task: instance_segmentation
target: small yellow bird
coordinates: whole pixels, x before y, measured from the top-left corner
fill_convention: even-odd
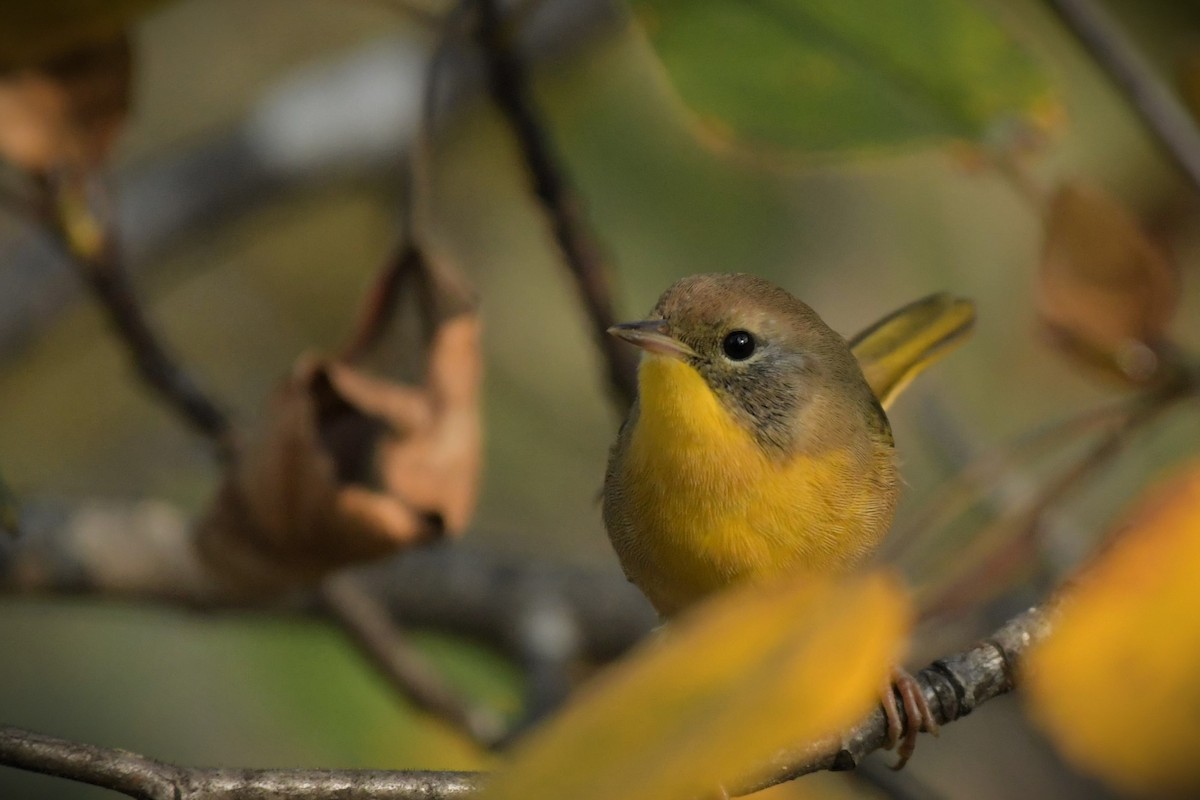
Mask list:
[[[709,274],[684,278],[665,291],[648,320],[614,326],[609,332],[643,349],[638,396],[610,453],[603,502],[604,523],[627,576],[667,618],[735,582],[765,580],[785,574],[826,574],[848,570],[872,554],[892,524],[899,488],[891,428],[879,398],[889,398],[971,324],[971,304],[935,295],[883,320],[858,339],[878,384],[874,390],[850,345],[800,300],[764,279],[744,274]],[[899,687],[906,707],[908,752],[922,726],[935,727],[912,684]],[[901,733],[890,689],[885,699],[892,745]]]

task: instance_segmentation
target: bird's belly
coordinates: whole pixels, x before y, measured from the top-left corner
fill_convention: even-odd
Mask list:
[[[759,473],[757,485],[730,476],[740,466],[734,461],[721,459],[723,469],[711,470],[698,463],[677,464],[666,482],[655,476],[633,477],[632,508],[635,518],[630,532],[635,541],[625,561],[627,570],[663,613],[670,613],[730,584],[746,580],[765,580],[786,572],[820,574],[842,569],[857,561],[875,543],[852,517],[844,514],[816,491],[820,483],[806,472],[822,472],[822,464],[800,463],[773,477]],[[650,474],[661,476],[666,465],[658,465]]]

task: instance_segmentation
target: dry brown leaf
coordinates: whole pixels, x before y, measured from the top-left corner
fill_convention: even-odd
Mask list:
[[[337,567],[375,558],[464,531],[475,506],[481,451],[479,396],[482,371],[479,322],[475,313],[461,313],[441,323],[432,339],[425,386],[405,386],[374,376],[346,364],[314,357],[303,358],[275,396],[266,430],[233,467],[199,530],[197,542],[210,567],[238,583],[268,590],[315,580]]]
[[[1026,656],[1024,685],[1033,715],[1072,761],[1127,793],[1194,798],[1200,791],[1200,645],[1200,589],[1195,578],[1200,559],[1200,463],[1191,464],[1174,477],[1151,489],[1118,530],[1118,537],[1064,594],[1051,636]]]
[[[92,170],[106,159],[122,129],[130,107],[132,63],[129,41],[123,34],[55,56],[54,60],[0,74],[0,156],[28,172],[45,173],[64,167],[83,172]]]
[[[1077,181],[1061,186],[1049,204],[1037,296],[1037,310],[1053,344],[1078,361],[1126,382],[1143,383],[1155,377],[1160,363],[1160,349],[1178,299],[1179,281],[1175,266],[1143,230],[1136,218],[1104,190]]]

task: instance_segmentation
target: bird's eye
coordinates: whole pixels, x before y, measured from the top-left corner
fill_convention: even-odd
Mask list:
[[[742,330],[735,330],[725,337],[722,345],[725,355],[733,361],[742,361],[747,359],[755,352],[756,344],[755,339],[749,332]]]

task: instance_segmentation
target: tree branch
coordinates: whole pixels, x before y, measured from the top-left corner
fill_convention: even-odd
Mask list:
[[[536,196],[543,206],[566,264],[576,282],[592,325],[594,341],[606,360],[611,388],[622,409],[627,408],[636,396],[636,357],[632,350],[606,333],[615,322],[612,293],[600,247],[587,223],[579,201],[573,192],[554,151],[554,147],[532,102],[525,66],[512,47],[497,0],[473,0],[478,16],[477,40],[484,53],[491,97],[503,115],[516,139]]]
[[[478,773],[453,772],[354,770],[295,770],[209,769],[180,767],[123,750],[83,744],[7,726],[0,726],[0,764],[107,788],[141,800],[312,800],[335,797],[339,800],[444,800],[472,795],[482,786]]]
[[[267,613],[301,614],[336,621],[370,662],[412,703],[487,747],[502,746],[510,733],[497,714],[460,698],[404,640],[403,627],[423,627],[465,636],[494,647],[525,668],[528,700],[521,728],[558,705],[570,687],[569,673],[582,657],[602,662],[620,655],[648,632],[658,619],[640,594],[617,572],[579,569],[458,547],[419,551],[335,577],[322,589],[273,598],[240,594],[214,579],[199,562],[191,544],[188,519],[166,503],[149,501],[136,504],[65,507],[27,502],[22,537],[12,541],[0,536],[0,595],[33,596],[77,595],[104,600],[162,604],[192,610],[251,609]]]
[[[440,772],[388,772],[382,771],[189,769],[170,765],[125,751],[80,744],[9,727],[0,727],[0,764],[67,778],[113,789],[142,800],[312,800],[325,797],[364,800],[434,799],[468,796],[480,788],[483,776],[476,773]],[[915,676],[938,722],[943,726],[963,717],[987,701],[1011,691],[1016,687],[1015,669],[1028,647],[1048,636],[1051,624],[1046,608],[1033,608],[1012,619],[987,639],[962,652],[936,661]],[[778,753],[756,778],[735,790],[735,795],[746,795],[820,770],[854,770],[871,753],[884,746],[887,724],[881,708],[841,736],[794,751]]]
[[[1118,28],[1112,19],[1092,0],[1047,0],[1050,6],[1120,89],[1164,151],[1191,182],[1200,191],[1200,132],[1193,117]]]
[[[412,240],[412,230],[402,233],[404,240],[390,254],[377,273],[362,299],[360,308],[355,316],[349,341],[342,347],[339,357],[346,362],[354,362],[375,346],[394,317],[400,298],[400,289],[405,278],[417,268],[422,255]]]
[[[408,641],[399,625],[380,601],[366,590],[353,575],[342,574],[329,577],[318,591],[327,612],[356,644],[358,648],[390,682],[393,688],[420,709],[440,719],[485,748],[494,748],[505,735],[505,724],[499,715],[484,707],[473,706],[446,683],[434,668]]]
[[[129,352],[141,379],[190,426],[216,443],[222,455],[228,457],[233,453],[229,420],[219,407],[169,352],[149,322],[135,294],[118,252],[116,238],[107,221],[95,215],[88,201],[88,186],[82,176],[67,176],[51,182],[53,208],[50,221],[52,233],[71,257],[77,271],[107,315],[117,334]]]
[[[1048,635],[1051,629],[1050,612],[1044,607],[1036,607],[1020,614],[1003,625],[990,637],[962,652],[935,661],[915,676],[938,723],[944,726],[967,715],[984,703],[1016,688],[1015,670],[1025,650]],[[883,746],[887,735],[887,724],[882,708],[877,708],[865,719],[838,738],[825,741],[800,751],[780,753],[758,779],[740,788],[735,794],[744,795],[815,772],[825,770],[837,771],[854,769],[861,764],[865,757]]]
[[[438,629],[479,640],[523,662],[562,643],[547,635],[548,621],[569,627],[582,657],[604,662],[621,654],[657,624],[657,617],[642,596],[617,570],[592,570],[458,546],[419,549],[354,572],[364,589],[395,617],[409,626]],[[205,571],[191,546],[187,516],[165,503],[57,505],[27,500],[22,535],[16,540],[0,539],[0,595],[72,595],[207,610],[230,608],[311,614],[321,612],[320,601],[312,592],[271,599],[234,594]]]
[[[68,176],[49,185],[54,208],[50,216],[52,230],[69,252],[113,324],[137,366],[141,379],[178,411],[183,419],[217,442],[223,455],[231,461],[236,455],[228,419],[170,355],[150,325],[133,292],[118,255],[115,237],[101,214],[89,204],[82,176]],[[444,720],[447,724],[485,747],[493,747],[503,737],[503,724],[498,715],[468,706],[406,642],[394,618],[349,577],[335,577],[318,591],[321,607],[332,621],[345,628],[351,640],[396,689],[420,709]],[[430,270],[414,241],[410,224],[403,241],[385,263],[360,312],[347,356],[354,357],[373,346],[394,314],[401,283],[407,277]],[[188,573],[191,587],[204,570],[194,563],[190,532],[180,531],[172,555],[175,565]],[[421,304],[428,329],[438,313],[435,305],[446,298],[436,297],[427,274]]]

